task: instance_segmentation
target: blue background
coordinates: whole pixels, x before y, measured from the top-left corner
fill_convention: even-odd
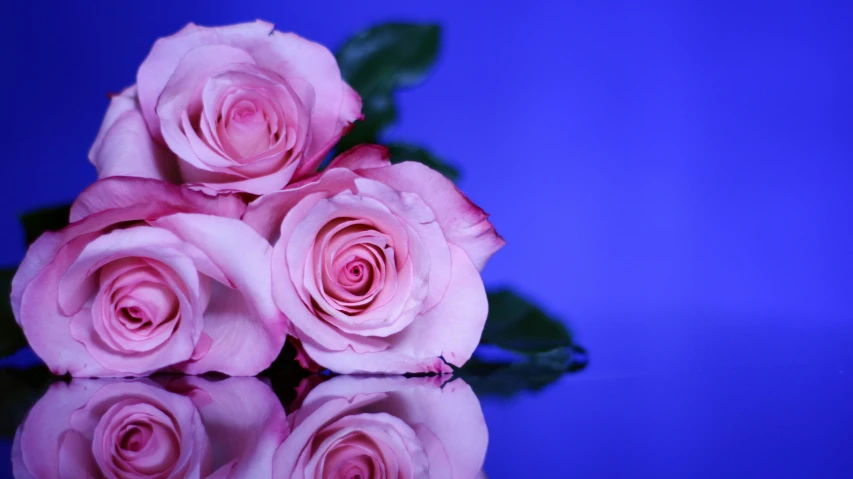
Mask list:
[[[593,357],[588,371],[559,386],[562,392],[511,403],[483,402],[492,430],[492,452],[486,466],[492,477],[523,476],[537,467],[618,477],[670,473],[737,477],[822,470],[825,478],[851,471],[853,377],[851,311],[853,300],[853,94],[853,7],[849,2],[803,1],[633,2],[467,1],[279,2],[6,2],[1,16],[3,166],[0,208],[0,263],[15,264],[25,252],[16,215],[35,207],[69,201],[96,177],[85,157],[107,105],[107,95],[134,82],[135,71],[156,38],[173,33],[189,21],[212,26],[261,18],[335,48],[356,31],[385,20],[439,21],[444,27],[444,49],[428,83],[399,95],[401,120],[389,137],[423,144],[463,169],[462,189],[488,211],[509,245],[492,259],[483,275],[488,285],[511,285],[569,322]],[[555,467],[548,457],[597,445],[601,447]],[[782,423],[799,428],[795,439],[781,441]]]

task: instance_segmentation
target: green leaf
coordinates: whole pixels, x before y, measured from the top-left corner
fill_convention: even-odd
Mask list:
[[[43,233],[47,231],[56,231],[68,225],[71,204],[51,207],[29,212],[22,215],[20,219],[24,229],[26,244],[30,245]]]
[[[42,396],[53,381],[58,379],[43,365],[26,369],[4,368],[0,369],[0,382],[3,386],[3,392],[0,396],[0,409],[3,413],[0,417],[0,437],[11,439],[14,435],[17,428],[23,421],[27,413]]]
[[[378,93],[388,92],[398,88],[412,86],[422,81],[435,61],[438,55],[441,31],[438,24],[386,23],[368,29],[349,39],[337,53],[336,57],[343,77],[363,98],[370,97]]]
[[[432,24],[386,23],[361,32],[346,42],[336,55],[343,77],[362,97],[364,120],[355,123],[351,131],[339,142],[336,151],[340,153],[359,143],[379,143],[382,131],[397,120],[397,110],[393,95],[398,88],[414,86],[424,79],[438,55],[441,31],[439,26]]]
[[[442,174],[452,181],[456,181],[459,177],[460,173],[458,169],[437,157],[427,150],[418,146],[402,143],[391,143],[388,145],[392,163],[398,163],[404,161],[416,161],[426,165]]]
[[[20,327],[16,322],[10,304],[9,298],[11,291],[11,282],[15,273],[15,269],[4,269],[0,271],[0,291],[2,291],[0,298],[0,358],[9,356],[17,351],[28,344]]]
[[[560,379],[566,373],[582,370],[586,364],[586,351],[577,346],[556,348],[552,350],[524,355],[520,361],[511,363],[493,363],[484,361],[475,357],[468,361],[465,366],[455,371],[454,377],[460,377],[470,385],[478,396],[491,396],[510,397],[524,391],[538,391]]]
[[[527,353],[545,352],[567,347],[573,344],[571,335],[562,322],[549,316],[535,305],[512,291],[506,289],[488,293],[489,313],[480,343],[494,345],[504,349]]]

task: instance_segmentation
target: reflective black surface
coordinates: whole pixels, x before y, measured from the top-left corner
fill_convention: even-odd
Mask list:
[[[538,391],[520,390],[511,395],[496,395],[474,377],[468,381],[480,394],[477,400],[459,379],[443,386],[447,378],[371,378],[339,377],[316,384],[320,378],[295,384],[282,376],[270,379],[235,378],[209,382],[196,378],[173,378],[167,382],[135,381],[180,397],[199,411],[200,421],[215,452],[206,472],[267,471],[264,464],[278,464],[282,471],[309,467],[311,453],[305,452],[306,436],[316,436],[347,415],[384,413],[402,420],[400,430],[414,431],[415,448],[396,451],[422,467],[427,463],[435,478],[449,464],[469,472],[478,468],[485,446],[482,435],[488,426],[488,447],[483,468],[488,477],[698,477],[853,478],[853,329],[848,321],[799,322],[797,328],[764,317],[714,318],[593,316],[581,336],[592,360],[584,371],[570,374]],[[49,405],[60,396],[73,397],[72,390],[102,389],[109,381],[73,381],[51,390],[27,418],[28,423],[36,415],[51,428],[69,424],[64,408],[86,408],[61,399],[62,407]],[[44,445],[37,456],[46,464],[58,448]],[[340,404],[329,417],[315,415],[330,402]],[[229,404],[214,422],[208,410],[221,403]],[[5,458],[13,457],[11,437],[3,441]],[[242,428],[252,440],[230,442]],[[425,460],[416,450],[433,451]],[[85,439],[85,422],[76,422]],[[12,460],[2,465],[9,474]],[[485,425],[477,419],[482,409]]]

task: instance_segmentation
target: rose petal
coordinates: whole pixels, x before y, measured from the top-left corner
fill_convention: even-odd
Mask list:
[[[327,169],[340,168],[355,170],[370,168],[376,168],[390,166],[390,153],[388,148],[380,145],[366,144],[361,144],[353,147],[335,157],[329,165]]]
[[[211,475],[209,479],[214,477],[249,478],[272,478],[272,455],[290,431],[282,405],[269,386],[255,378],[230,378],[224,381],[212,382],[193,377],[187,377],[180,380],[190,387],[198,387],[209,395],[211,401],[198,407],[202,420],[217,452],[216,461],[229,463],[224,471],[217,471],[221,476]]]
[[[98,135],[88,154],[90,162],[96,167],[99,178],[118,176],[128,176],[158,179],[175,182],[179,178],[173,154],[154,141],[149,132],[138,106],[135,85],[112,98]]]
[[[95,383],[84,381],[74,381],[70,384],[60,381],[52,383],[44,395],[31,409],[15,434],[12,453],[12,461],[15,478],[31,477],[39,479],[44,478],[60,478],[60,470],[59,446],[64,433],[68,428],[67,421],[73,411],[83,406],[94,389],[102,388],[105,383]],[[96,476],[97,471],[88,471],[90,475]],[[45,454],[45,450],[57,452],[53,454]],[[88,464],[81,461],[81,465]]]
[[[214,261],[234,286],[236,291],[218,285],[205,314],[205,331],[213,341],[210,349],[204,357],[181,366],[182,371],[192,374],[199,374],[212,370],[231,375],[255,375],[270,365],[283,346],[288,327],[287,322],[273,302],[270,280],[270,260],[272,250],[268,243],[242,222],[206,215],[178,214],[162,218],[154,222],[157,227],[166,229],[203,252]]]
[[[352,171],[338,168],[333,170],[325,170],[322,176],[318,176],[297,184],[289,186],[286,190],[269,193],[253,201],[243,216],[243,221],[274,245],[279,237],[282,222],[286,214],[298,203],[304,198],[313,193],[324,193],[324,196],[329,196],[331,192],[337,192],[354,188],[356,176]]]
[[[214,196],[194,191],[188,188],[150,179],[121,177],[115,177],[97,181],[82,192],[72,205],[70,219],[72,223],[97,213],[109,213],[85,229],[92,231],[109,225],[127,221],[149,219],[180,212],[194,212],[234,218],[239,218],[245,210],[246,205],[238,196],[226,194]]]

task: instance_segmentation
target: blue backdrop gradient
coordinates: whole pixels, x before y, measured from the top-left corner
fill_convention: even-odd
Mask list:
[[[792,346],[802,341],[828,373],[850,367],[853,294],[853,94],[853,3],[822,1],[717,1],[567,2],[528,0],[523,2],[449,1],[297,2],[280,0],[257,2],[6,2],[0,22],[0,44],[3,50],[3,158],[0,263],[17,263],[25,251],[16,215],[32,208],[71,200],[96,177],[85,157],[107,105],[107,95],[134,82],[135,72],[154,40],[190,23],[217,25],[262,18],[336,49],[352,33],[385,20],[437,21],[444,27],[444,45],[439,62],[427,84],[400,94],[401,120],[389,137],[423,144],[460,167],[465,175],[459,186],[489,212],[508,244],[483,271],[487,285],[511,285],[567,320],[592,355],[591,378],[627,377],[721,367],[743,372],[737,361],[710,359],[747,352],[753,366],[803,363]],[[655,436],[680,451],[707,446],[677,441],[679,418],[713,413],[713,407],[656,402],[655,386],[672,379],[639,385],[639,401],[665,417],[675,435]],[[647,418],[620,421],[613,437],[643,445]],[[586,392],[597,399],[638,393],[630,384],[611,389],[605,384]],[[850,392],[817,380],[800,379],[804,389]],[[511,436],[493,440],[494,454],[512,454]],[[716,397],[695,379],[686,383],[696,396]],[[549,422],[554,437],[581,419]],[[629,459],[611,464],[611,478],[633,468]],[[727,387],[748,394],[750,384],[734,375]],[[817,428],[815,440],[846,432]],[[497,429],[524,428],[520,423],[499,422]],[[486,406],[487,415],[498,416],[503,405]],[[664,459],[641,449],[634,452],[649,460]],[[527,419],[546,422],[544,409]],[[838,423],[852,425],[849,411]],[[779,451],[761,450],[770,459]]]

